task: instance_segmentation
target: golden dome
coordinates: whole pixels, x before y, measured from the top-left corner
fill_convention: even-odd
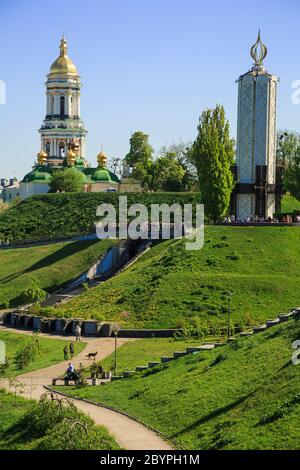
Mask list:
[[[73,166],[75,163],[76,157],[76,153],[71,149],[69,149],[67,153],[67,163],[69,166]]]
[[[59,57],[55,60],[50,69],[49,75],[78,75],[76,67],[67,54],[68,47],[66,39],[64,37],[61,39],[60,46],[60,53]]]
[[[101,152],[97,155],[97,159],[99,166],[104,167],[106,165],[107,161],[107,156],[101,149]]]
[[[45,165],[47,160],[48,155],[47,154],[47,153],[42,150],[37,154],[37,161],[39,165]]]

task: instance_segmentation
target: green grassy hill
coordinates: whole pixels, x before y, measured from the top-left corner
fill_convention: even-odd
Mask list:
[[[121,381],[114,382],[107,386],[89,387],[78,389],[65,388],[69,393],[112,406],[139,418],[158,429],[181,445],[188,449],[299,449],[300,391],[300,365],[293,365],[291,361],[292,352],[291,343],[300,337],[300,322],[292,320],[249,338],[239,338],[236,342],[208,351],[184,357]]]
[[[97,221],[96,212],[98,206],[102,203],[112,204],[118,212],[119,202],[119,196],[126,196],[128,201],[128,207],[135,203],[140,203],[144,204],[148,207],[153,203],[160,204],[165,203],[169,204],[176,203],[194,203],[199,201],[199,193],[106,193],[103,192],[99,193],[72,193],[46,194],[33,196],[24,200],[19,204],[0,214],[0,240],[4,240],[9,239],[11,242],[29,240],[52,240],[72,237],[89,233],[94,232],[95,228],[94,225]]]
[[[0,305],[4,306],[8,304],[14,306],[22,303],[21,295],[24,290],[31,286],[32,279],[37,279],[41,287],[50,292],[58,289],[84,272],[111,246],[112,242],[108,240],[98,241],[78,241],[63,243],[56,243],[31,247],[0,250],[0,264],[1,268],[0,283]]]
[[[205,228],[205,243],[203,249],[196,251],[186,251],[184,241],[178,240],[165,241],[156,245],[133,265],[122,273],[78,297],[60,308],[58,315],[74,316],[79,311],[81,316],[97,318],[103,320],[118,320],[126,327],[134,326],[143,327],[172,327],[193,325],[205,333],[208,327],[212,329],[211,334],[217,334],[219,328],[226,325],[228,291],[232,292],[232,318],[235,325],[244,325],[257,324],[300,303],[299,291],[300,275],[300,229],[290,227],[215,227]]]

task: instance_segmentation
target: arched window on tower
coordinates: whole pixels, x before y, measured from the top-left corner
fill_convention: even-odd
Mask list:
[[[71,97],[70,100],[70,113],[69,113],[71,117],[73,114],[73,97]]]
[[[65,98],[66,97],[62,96],[60,98],[60,115],[65,115]]]
[[[54,97],[51,97],[51,105],[50,114],[53,115],[54,113]]]
[[[49,157],[50,153],[50,143],[48,140],[45,145],[45,150]]]
[[[65,146],[64,142],[60,142],[59,145],[59,156],[60,158],[64,158],[65,156]]]

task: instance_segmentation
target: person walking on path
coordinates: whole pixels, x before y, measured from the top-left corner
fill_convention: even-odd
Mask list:
[[[76,327],[75,332],[76,338],[76,342],[81,341],[81,326],[80,328],[79,323]]]
[[[68,349],[66,344],[63,350],[64,356],[64,360],[68,360]]]
[[[70,355],[71,359],[73,358],[75,350],[74,349],[74,345],[71,341],[69,348],[70,351]]]

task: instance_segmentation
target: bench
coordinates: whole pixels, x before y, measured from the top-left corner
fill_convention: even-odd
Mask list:
[[[59,377],[57,378],[53,378],[52,381],[52,385],[55,386],[56,386],[58,381],[59,381],[63,382],[65,386],[69,385],[70,382],[73,382],[74,385],[76,385],[74,379],[68,379],[63,377]]]

